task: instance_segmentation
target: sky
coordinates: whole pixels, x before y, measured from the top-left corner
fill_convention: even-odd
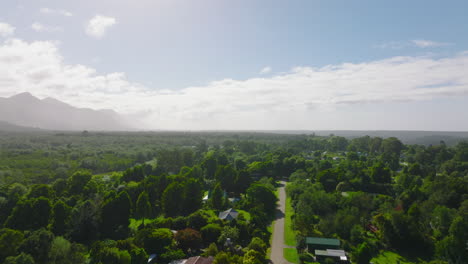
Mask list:
[[[98,0],[65,1],[61,0],[2,0],[0,11],[0,98],[27,91],[40,98],[52,97],[78,107],[114,110],[139,122],[145,130],[420,130],[468,131],[468,1],[372,0],[364,1],[336,0],[235,0]]]

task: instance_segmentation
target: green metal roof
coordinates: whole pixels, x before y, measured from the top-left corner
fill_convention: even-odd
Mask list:
[[[307,237],[306,239],[306,243],[309,244],[319,245],[332,246],[340,246],[340,242],[338,239],[332,238],[327,238],[311,237]]]

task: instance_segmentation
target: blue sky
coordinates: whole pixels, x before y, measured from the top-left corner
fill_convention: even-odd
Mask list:
[[[35,72],[24,74],[0,73],[6,85],[0,86],[0,96],[7,96],[25,90],[41,97],[51,96],[78,106],[97,108],[111,108],[147,123],[147,128],[156,129],[409,129],[432,130],[468,130],[468,115],[462,111],[468,103],[468,82],[465,76],[468,71],[468,28],[468,1],[297,1],[209,0],[187,1],[176,0],[26,1],[15,0],[2,3],[0,22],[14,28],[13,33],[0,24],[0,57],[12,53],[31,54],[15,65],[20,73],[25,65],[35,65]],[[12,69],[12,62],[4,59],[3,68]],[[38,54],[49,54],[35,59]]]

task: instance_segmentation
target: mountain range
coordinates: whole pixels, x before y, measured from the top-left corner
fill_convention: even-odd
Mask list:
[[[50,97],[42,99],[38,98],[27,92],[22,93],[6,98],[0,97],[0,124],[4,127],[8,127],[10,130],[16,127],[26,127],[43,129],[48,130],[56,130],[79,131],[84,130],[113,131],[123,131],[134,130],[128,121],[123,116],[112,110],[95,110],[87,108],[78,108]]]

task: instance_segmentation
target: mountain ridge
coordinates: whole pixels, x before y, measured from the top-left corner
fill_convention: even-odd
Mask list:
[[[48,130],[69,130],[73,131],[88,130],[117,131],[131,131],[135,129],[125,118],[113,110],[109,109],[104,109],[96,110],[88,108],[79,108],[51,97],[40,99],[28,92],[24,92],[8,97],[0,97],[0,120],[16,126],[38,128]]]

